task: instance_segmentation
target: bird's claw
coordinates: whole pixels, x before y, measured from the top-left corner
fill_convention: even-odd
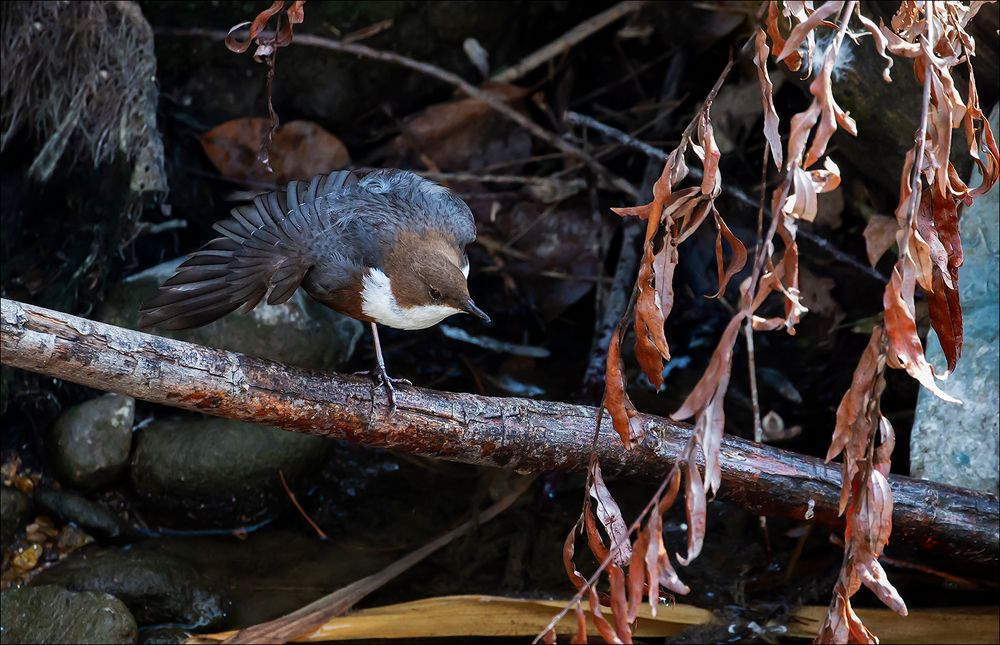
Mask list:
[[[395,396],[395,385],[412,385],[411,381],[401,378],[394,378],[389,376],[383,367],[376,367],[371,370],[366,372],[357,372],[356,375],[365,375],[372,379],[372,400],[374,406],[375,394],[375,390],[381,385],[385,390],[390,410],[390,415],[394,413],[397,407]]]

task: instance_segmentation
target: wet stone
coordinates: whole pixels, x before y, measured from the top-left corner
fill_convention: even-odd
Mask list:
[[[0,594],[0,634],[4,643],[135,643],[137,636],[137,623],[126,606],[118,599],[106,593],[92,592],[75,593],[55,586],[34,586],[8,589]]]
[[[116,394],[108,394],[70,408],[57,419],[50,436],[54,464],[63,482],[78,487],[90,490],[98,489],[111,484],[122,471],[127,463],[131,447],[134,410],[134,399]]]
[[[131,477],[134,489],[162,523],[172,526],[204,526],[235,527],[256,523],[273,516],[289,504],[279,477],[280,470],[289,486],[320,470],[334,443],[321,438],[283,431],[277,428],[223,419],[155,421],[138,433],[131,466]]]
[[[63,522],[74,523],[95,537],[112,540],[118,540],[132,535],[131,527],[103,505],[77,494],[60,490],[38,490],[35,494],[35,500],[38,506]]]
[[[39,585],[57,585],[71,590],[109,593],[121,600],[131,610],[139,626],[172,623],[192,628],[210,627],[219,623],[228,615],[230,604],[219,588],[193,566],[176,557],[140,549],[105,549],[89,547],[75,552],[65,560],[40,574],[33,583]]]
[[[5,551],[11,544],[17,533],[30,516],[31,510],[31,500],[16,488],[4,486],[0,490],[0,544]]]

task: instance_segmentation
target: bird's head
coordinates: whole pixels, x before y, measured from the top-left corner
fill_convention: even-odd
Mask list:
[[[403,234],[385,258],[384,270],[374,269],[365,276],[362,293],[363,311],[378,323],[401,329],[421,329],[429,327],[454,314],[469,313],[489,323],[490,317],[476,306],[469,294],[467,282],[469,263],[466,254],[444,236],[432,232],[423,234]]]

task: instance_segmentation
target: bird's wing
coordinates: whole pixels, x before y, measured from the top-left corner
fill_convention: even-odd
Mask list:
[[[225,237],[214,239],[182,263],[175,274],[162,285],[155,297],[142,306],[140,325],[146,327],[161,324],[170,329],[185,329],[209,323],[239,308],[249,312],[267,295],[267,304],[281,304],[289,299],[315,261],[308,239],[318,217],[317,202],[323,197],[339,193],[358,182],[358,176],[350,171],[339,171],[325,175],[318,175],[308,182],[291,181],[284,191],[275,191],[257,196],[251,203],[234,208],[230,216],[212,226]]]

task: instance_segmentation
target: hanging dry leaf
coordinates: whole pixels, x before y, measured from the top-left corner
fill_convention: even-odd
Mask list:
[[[678,561],[685,566],[691,563],[700,553],[703,543],[706,525],[706,501],[705,489],[697,465],[696,450],[689,450],[686,469],[686,485],[685,498],[688,533],[687,558],[677,555]]]
[[[883,302],[885,311],[885,326],[890,345],[889,360],[893,367],[904,369],[912,376],[936,395],[946,401],[960,403],[958,400],[942,391],[936,384],[933,369],[926,360],[921,343],[917,335],[916,325],[912,311],[903,297],[903,279],[896,267],[886,288]],[[912,302],[912,285],[908,291],[910,301]]]
[[[881,257],[892,247],[896,239],[896,234],[899,229],[898,223],[894,217],[876,214],[870,217],[863,234],[866,245],[866,253],[871,266],[875,267]]]
[[[757,74],[763,108],[764,122],[764,135],[772,158],[779,171],[782,165],[783,155],[779,132],[779,119],[774,106],[773,97],[773,86],[767,70],[767,63],[769,52],[765,33],[758,29],[755,38],[755,53],[753,61],[757,69]]]
[[[772,40],[774,56],[777,57],[784,52],[786,42],[777,23],[779,14],[777,0],[770,0],[768,8],[768,13],[766,21],[767,31]],[[801,56],[793,47],[791,51],[782,57],[788,69],[794,72],[799,70],[801,66]]]
[[[346,167],[350,162],[348,151],[339,139],[314,122],[301,120],[289,122],[280,127],[275,134],[270,149],[270,161],[274,170],[273,174],[257,161],[258,150],[271,125],[267,118],[248,117],[225,122],[202,135],[199,140],[205,152],[218,171],[226,178],[237,180],[276,183],[280,185],[289,181],[307,179],[313,176]]]
[[[716,251],[716,258],[719,281],[719,292],[709,297],[718,298],[722,296],[728,283],[734,275],[743,269],[746,263],[747,255],[746,249],[742,242],[732,233],[713,205],[712,210],[717,230]],[[731,249],[731,260],[728,266],[724,268],[724,261],[722,245],[723,238]]]
[[[618,547],[613,562],[623,566],[628,563],[631,556],[631,547],[628,528],[625,522],[620,509],[603,479],[599,463],[595,459],[591,473],[591,485],[589,494],[595,501],[595,511],[611,541],[612,548]]]
[[[934,290],[927,294],[931,324],[937,336],[947,361],[947,374],[954,371],[958,359],[961,355],[963,340],[963,329],[962,312],[958,290],[950,287],[946,284],[941,270],[934,266],[933,273],[933,282]]]
[[[614,429],[619,435],[626,448],[631,448],[633,444],[639,442],[644,435],[644,428],[638,413],[627,394],[625,385],[624,364],[620,352],[620,339],[621,329],[620,325],[616,328],[609,345],[606,363],[605,381],[606,385],[604,406],[611,416]]]

